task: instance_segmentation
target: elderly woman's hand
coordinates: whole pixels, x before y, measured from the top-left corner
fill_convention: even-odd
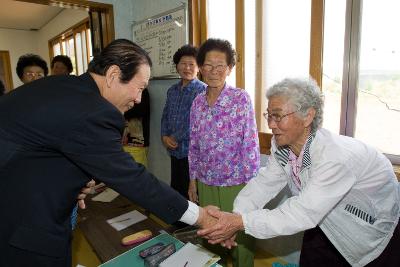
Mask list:
[[[189,185],[188,194],[190,202],[191,201],[195,203],[198,203],[198,198],[197,189],[196,180],[192,179],[191,178]]]
[[[162,136],[162,140],[165,146],[169,149],[175,150],[178,146],[178,144],[174,138],[175,137],[169,136]]]
[[[207,239],[209,243],[214,244],[222,243],[222,245],[227,245],[230,247],[234,246],[234,235],[239,231],[244,230],[243,220],[241,215],[227,212],[220,211],[215,209],[208,209],[207,212],[213,217],[217,218],[218,222],[210,228],[206,229],[198,230],[197,234]]]

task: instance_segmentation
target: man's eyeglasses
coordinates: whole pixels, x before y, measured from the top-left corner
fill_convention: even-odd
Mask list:
[[[270,122],[272,120],[276,122],[277,123],[281,122],[283,118],[284,118],[299,111],[300,109],[297,110],[286,114],[281,115],[277,114],[271,114],[267,112],[265,113],[263,113],[263,115],[268,122]]]
[[[40,72],[25,72],[24,74],[28,77],[33,78],[37,78],[35,77],[39,78],[43,78],[45,76],[44,73]]]
[[[227,66],[228,65],[214,65],[216,66],[209,64],[203,64],[202,69],[203,67],[203,70],[208,72],[214,70],[214,69],[218,72],[222,72],[226,70]]]

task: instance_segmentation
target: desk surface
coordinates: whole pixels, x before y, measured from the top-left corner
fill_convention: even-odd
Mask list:
[[[165,230],[165,228],[150,218],[148,213],[134,204],[124,197],[120,195],[111,202],[107,203],[92,201],[90,195],[85,199],[86,209],[79,211],[80,219],[78,225],[101,262],[105,262],[126,251],[136,246],[123,246],[121,243],[121,239],[126,236],[145,229],[151,230],[154,236],[158,235],[160,230]],[[106,221],[107,220],[133,210],[137,210],[146,215],[148,218],[125,229],[118,231],[111,227]]]

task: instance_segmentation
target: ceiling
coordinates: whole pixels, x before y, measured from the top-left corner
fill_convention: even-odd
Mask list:
[[[22,2],[11,0],[1,0],[0,17],[0,28],[6,29],[21,30],[39,30],[60,13],[64,10],[64,8],[52,6]]]

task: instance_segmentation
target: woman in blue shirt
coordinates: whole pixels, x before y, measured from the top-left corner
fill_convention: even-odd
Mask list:
[[[168,89],[166,102],[161,121],[161,134],[163,143],[166,147],[171,158],[171,187],[188,199],[189,172],[188,159],[189,131],[190,124],[189,120],[191,105],[196,96],[206,88],[206,84],[197,79],[197,75],[199,70],[196,60],[198,49],[190,45],[184,45],[176,51],[173,57],[173,61],[177,71],[181,78],[179,82],[173,85]]]

